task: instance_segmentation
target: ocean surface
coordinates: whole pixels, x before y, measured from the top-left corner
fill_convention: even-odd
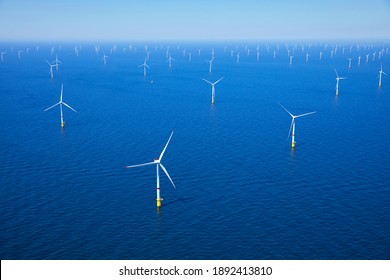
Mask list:
[[[217,43],[186,43],[100,44],[98,55],[93,44],[22,44],[0,43],[0,51],[5,53],[0,64],[0,227],[0,259],[294,259],[390,259],[390,43],[247,43],[237,42]],[[124,166],[150,162],[159,156],[173,130],[173,135],[162,161],[175,184],[176,190],[160,169],[162,208],[156,208],[156,170],[154,165],[125,170]],[[291,117],[278,103],[295,115],[316,111],[316,113],[296,119],[296,147],[292,150],[289,132]],[[61,128],[59,107],[43,111],[59,101],[62,83],[64,87],[63,100],[78,112],[64,108],[65,128]],[[54,79],[50,77],[48,64],[57,58],[61,61],[58,71],[53,67]],[[215,104],[211,105],[211,86],[201,78],[214,82],[223,77],[215,86]],[[379,89],[377,79],[382,62],[384,73],[383,86]],[[339,95],[335,95],[336,76],[334,68],[340,76]],[[148,54],[147,76],[143,76],[143,63]],[[289,64],[288,50],[294,54],[293,63]],[[170,54],[174,60],[170,69],[167,60]],[[208,68],[213,52],[212,74]],[[102,60],[103,53],[109,56],[105,65]],[[350,69],[347,58],[352,58]]]

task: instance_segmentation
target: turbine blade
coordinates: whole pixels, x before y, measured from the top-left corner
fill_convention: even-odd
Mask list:
[[[292,127],[294,123],[294,118],[292,118],[292,120],[289,131],[287,138],[291,137],[290,136],[290,132],[291,134]]]
[[[159,164],[159,165],[165,173],[175,189],[176,189],[176,187],[168,173],[164,166],[160,163]]]
[[[212,85],[214,84],[209,81],[203,78],[201,79],[203,80],[211,85]]]
[[[163,150],[160,155],[159,160],[161,161],[162,158],[164,153],[165,153],[165,151],[170,141],[173,134],[173,130]]]
[[[290,116],[294,118],[294,117],[284,106],[279,103],[278,103]]]
[[[215,82],[214,81],[214,85],[221,81],[223,78],[224,77],[221,78]]]
[[[294,117],[296,118],[308,115],[316,113],[316,111],[312,112],[311,112],[303,114],[296,116]]]
[[[336,74],[337,78],[339,78],[338,74],[335,68],[334,69],[334,70]]]
[[[70,106],[64,102],[61,103],[64,105],[75,112],[78,112]]]
[[[146,63],[145,65],[146,67],[150,69],[151,69]]]
[[[50,107],[44,110],[45,111],[47,111],[60,104],[60,102],[57,103]]]
[[[124,168],[131,168],[143,166],[149,165],[156,164],[155,162],[150,162],[148,163],[140,164],[128,166],[124,166]]]

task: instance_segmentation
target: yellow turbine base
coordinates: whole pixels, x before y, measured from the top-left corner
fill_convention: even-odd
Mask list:
[[[336,91],[336,96],[338,96],[338,91]]]
[[[64,127],[65,123],[63,121],[61,124],[61,127]]]
[[[161,207],[161,200],[159,197],[157,200],[157,207]]]
[[[292,148],[295,148],[295,142],[292,142]]]

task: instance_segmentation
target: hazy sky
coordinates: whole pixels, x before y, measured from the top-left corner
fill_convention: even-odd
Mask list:
[[[61,0],[0,0],[0,40],[49,40],[89,40],[93,41],[116,40],[132,41],[133,40],[246,40],[279,39],[283,40],[324,39],[348,40],[353,39],[390,40],[390,0],[306,0],[302,1],[274,0],[143,0],[136,1],[130,0]]]

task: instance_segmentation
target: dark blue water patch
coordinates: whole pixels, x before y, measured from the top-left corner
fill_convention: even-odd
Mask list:
[[[389,259],[389,165],[389,92],[385,75],[381,89],[376,80],[381,63],[377,60],[347,69],[346,55],[339,51],[334,58],[329,57],[331,48],[319,45],[309,47],[311,56],[308,64],[298,47],[291,66],[285,48],[280,46],[275,60],[272,55],[277,44],[259,44],[261,55],[258,62],[254,52],[247,56],[244,46],[232,44],[222,45],[172,45],[169,49],[175,60],[170,69],[166,57],[167,44],[150,46],[147,77],[143,77],[144,46],[110,53],[111,46],[100,47],[109,57],[106,66],[101,60],[102,52],[96,55],[93,46],[84,45],[77,57],[73,46],[65,45],[51,57],[50,46],[42,46],[19,59],[11,54],[0,65],[1,128],[0,132],[1,162],[1,218],[2,232],[0,250],[2,259]],[[153,165],[127,170],[122,166],[150,162],[159,156],[172,130],[174,134],[162,161],[176,185],[175,190],[164,174],[160,172],[162,207],[156,210],[156,170]],[[295,115],[313,111],[318,113],[296,119],[296,148],[291,150],[291,138],[287,138],[292,119],[278,103],[282,104]],[[45,108],[57,103],[64,83],[64,101],[76,109],[77,113],[64,108],[65,128],[61,130],[59,107],[44,112]],[[54,61],[56,53],[63,63],[51,81],[45,60]],[[211,105],[211,86],[201,79],[215,81],[222,77],[222,81],[217,84],[215,104]],[[340,81],[339,96],[335,96],[335,69],[347,80]],[[215,51],[213,73],[208,73],[212,47]],[[241,55],[239,64],[229,53],[238,47]],[[387,54],[381,58],[384,71],[390,68]],[[183,54],[183,49],[192,53],[192,62]],[[360,54],[353,47],[351,55],[356,57]],[[325,53],[321,61],[318,56],[321,50]]]

